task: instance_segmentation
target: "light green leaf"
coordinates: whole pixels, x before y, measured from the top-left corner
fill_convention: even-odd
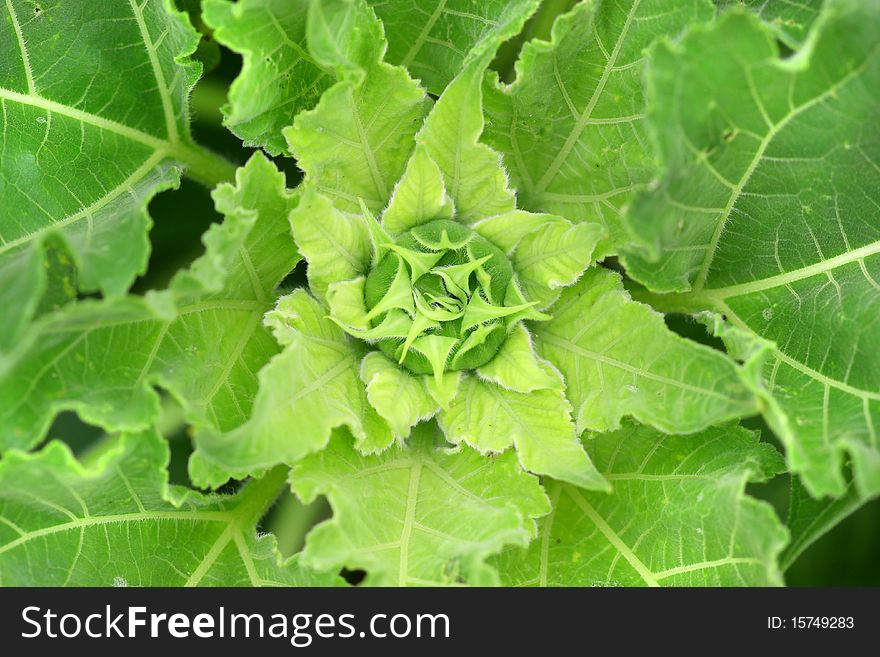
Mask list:
[[[599,224],[585,223],[574,225],[564,220],[555,220],[546,215],[543,229],[526,234],[518,243],[514,253],[513,265],[528,299],[538,302],[536,309],[545,309],[558,298],[561,288],[573,284],[592,262],[594,250],[606,233]]]
[[[600,471],[612,484],[615,492],[609,495],[580,490],[566,483],[547,482],[554,510],[540,522],[539,536],[526,550],[509,550],[493,561],[503,575],[504,585],[558,586],[774,586],[783,584],[777,561],[788,535],[770,506],[745,495],[747,482],[766,480],[784,469],[780,456],[768,445],[760,443],[755,435],[739,427],[714,428],[692,436],[664,436],[647,427],[629,424],[621,430],[587,439],[587,449]]]
[[[316,109],[299,114],[284,134],[298,165],[306,173],[306,182],[331,198],[339,209],[354,212],[360,211],[359,198],[375,213],[386,207],[394,185],[402,174],[413,147],[413,139],[427,111],[429,102],[423,90],[408,75],[404,69],[382,62],[384,50],[380,24],[363,0],[352,1],[332,0],[311,4],[309,24],[309,44],[313,57],[334,69],[341,80],[323,94]]]
[[[647,250],[627,255],[628,272],[657,292],[681,292],[657,300],[662,305],[689,311],[714,310],[735,326],[777,344],[763,372],[766,384],[789,417],[789,433],[779,435],[788,447],[789,464],[814,495],[842,495],[846,486],[841,470],[845,452],[852,456],[857,483],[865,491],[880,492],[880,451],[877,434],[880,423],[880,283],[880,105],[880,5],[843,0],[831,3],[805,48],[790,58],[780,59],[773,33],[748,14],[730,14],[712,28],[696,31],[679,46],[657,48],[649,80],[656,100],[650,117],[667,166],[655,189],[638,198],[629,220]]]
[[[598,473],[581,447],[571,419],[571,406],[560,389],[550,390],[544,389],[525,394],[512,391],[473,376],[463,376],[456,398],[439,414],[438,419],[449,441],[458,444],[463,442],[482,452],[498,453],[515,446],[518,458],[524,468],[538,474],[552,476],[590,490],[608,490],[608,484]]]
[[[412,427],[419,422],[430,418],[439,410],[440,406],[429,393],[427,386],[427,377],[414,375],[387,358],[381,352],[371,352],[364,357],[360,367],[360,376],[365,385],[369,402],[378,413],[389,425],[397,436],[404,438],[408,436]]]
[[[743,381],[745,374],[730,358],[715,350],[679,337],[667,328],[661,315],[645,305],[632,301],[622,287],[619,275],[604,269],[592,269],[574,286],[566,289],[551,310],[553,320],[533,326],[533,331],[539,355],[553,363],[561,371],[566,383],[566,394],[574,406],[578,431],[588,430],[605,431],[619,428],[621,417],[632,416],[667,433],[690,433],[726,420],[758,413],[756,398]]]
[[[406,170],[394,190],[389,204],[382,217],[382,225],[393,234],[402,233],[422,224],[437,219],[452,219],[454,212],[454,206],[447,194],[442,174],[437,164],[433,161],[424,145],[417,145],[407,165]]]
[[[483,219],[472,225],[473,230],[487,239],[507,254],[512,255],[516,247],[524,237],[546,226],[548,222],[557,219],[553,216],[518,210],[515,210]]]
[[[758,14],[778,35],[787,45],[794,48],[802,44],[805,40],[809,30],[820,14],[824,0],[799,0],[795,2],[769,2],[765,0],[714,0],[716,5],[723,10],[742,6],[750,9]]]
[[[310,185],[306,187],[299,204],[289,217],[296,243],[309,265],[307,272],[310,288],[320,299],[324,299],[329,285],[365,274],[369,271],[371,260],[371,241],[367,226],[362,217],[338,210],[328,198],[318,193]]]
[[[217,208],[227,219],[205,235],[206,253],[186,272],[177,275],[169,291],[106,301],[85,300],[45,317],[7,359],[0,361],[0,449],[32,446],[41,440],[57,411],[76,410],[87,421],[110,430],[141,430],[149,426],[159,407],[154,384],[170,390],[183,405],[189,422],[228,430],[247,420],[257,387],[256,373],[278,350],[278,346],[261,324],[261,316],[273,305],[276,286],[298,261],[286,218],[296,200],[284,187],[284,178],[266,158],[257,154],[238,172],[236,186],[222,185],[213,193]]]
[[[479,376],[514,392],[527,393],[543,389],[563,389],[564,385],[559,373],[548,363],[539,358],[534,349],[529,332],[522,323],[516,323],[501,348],[491,361],[477,370]]]
[[[689,23],[710,19],[714,9],[708,0],[597,0],[581,3],[554,24],[552,43],[536,40],[525,44],[517,66],[517,81],[509,87],[487,83],[485,103],[487,120],[486,142],[503,153],[506,166],[517,190],[520,208],[557,214],[571,220],[602,223],[615,246],[625,237],[619,214],[632,197],[633,191],[650,180],[655,167],[643,125],[645,99],[642,82],[645,49],[658,37],[678,35]]]
[[[205,0],[202,5],[203,19],[214,30],[213,36],[218,42],[243,56],[242,71],[229,88],[229,101],[223,108],[224,124],[249,146],[261,146],[274,156],[286,150],[287,144],[281,132],[299,112],[314,107],[323,91],[335,81],[333,76],[323,69],[306,50],[306,23],[309,0],[241,0],[234,3],[227,0]]]
[[[335,516],[310,531],[303,554],[304,562],[322,571],[343,567],[367,571],[366,585],[401,585],[498,584],[498,574],[484,562],[507,545],[526,545],[534,535],[534,518],[548,512],[547,500],[536,478],[522,472],[512,455],[503,455],[490,462],[468,448],[451,451],[434,446],[436,428],[430,424],[421,426],[407,448],[395,446],[379,456],[363,457],[351,447],[351,439],[343,431],[335,435],[328,448],[296,465],[291,473],[291,485],[306,504],[320,495],[327,495]]]
[[[536,9],[539,0],[431,0],[427,3],[410,0],[370,0],[378,15],[383,21],[389,44],[388,61],[405,67],[432,93],[439,95],[461,69],[470,52],[474,50],[490,49],[494,52],[500,43],[519,33],[525,21]]]
[[[301,566],[297,556],[282,562],[273,535],[257,535],[256,524],[285,484],[285,469],[274,470],[265,479],[248,483],[235,495],[204,495],[168,485],[166,467],[169,458],[167,442],[153,432],[122,436],[92,467],[79,464],[65,445],[55,441],[33,455],[10,451],[0,462],[0,580],[4,586],[317,586],[342,584],[335,576],[317,574]]]
[[[360,362],[364,354],[362,348],[347,341],[341,329],[325,317],[326,309],[301,289],[279,300],[277,309],[267,316],[267,323],[275,329],[276,337],[286,345],[282,353],[273,358],[259,373],[259,390],[254,401],[252,415],[246,423],[224,434],[204,431],[197,434],[196,449],[189,466],[191,479],[199,486],[217,486],[229,479],[255,474],[280,463],[291,464],[326,446],[335,427],[347,425],[356,438],[358,449],[365,453],[381,451],[393,442],[393,432],[369,403],[364,386],[359,377]]]
[[[11,320],[0,329],[0,349],[9,349],[23,332],[35,310],[33,301],[48,285],[37,254],[51,234],[62,236],[78,268],[81,289],[120,296],[146,267],[149,250],[147,232],[151,224],[146,207],[153,194],[178,184],[180,166],[187,167],[189,175],[212,184],[231,177],[233,167],[190,142],[187,98],[202,68],[186,58],[195,48],[199,38],[183,15],[161,0],[90,3],[50,2],[37,13],[31,1],[9,0],[0,8],[0,108],[3,126],[0,143],[0,281]]]
[[[516,202],[513,192],[508,188],[507,176],[502,166],[500,155],[479,141],[484,125],[482,102],[482,78],[491,56],[491,51],[474,59],[445,90],[433,108],[417,138],[440,168],[444,178],[447,192],[455,205],[456,219],[468,223],[473,223],[482,218],[514,210]]]

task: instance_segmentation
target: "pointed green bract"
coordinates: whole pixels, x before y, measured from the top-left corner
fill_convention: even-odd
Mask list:
[[[229,479],[254,474],[281,463],[293,464],[310,453],[325,448],[335,427],[346,425],[356,437],[360,451],[368,453],[384,450],[393,442],[393,432],[369,403],[358,372],[364,349],[346,340],[343,331],[326,317],[324,308],[303,290],[298,290],[278,301],[278,307],[267,316],[267,323],[275,329],[276,336],[286,347],[259,372],[260,383],[250,420],[230,432],[201,431],[196,437],[196,451],[190,461],[190,475],[196,485],[217,486]]]
[[[320,575],[301,566],[296,557],[283,562],[272,536],[258,536],[255,526],[285,484],[285,470],[272,471],[264,480],[248,483],[235,495],[203,495],[167,484],[166,466],[169,458],[167,442],[153,432],[123,436],[91,467],[82,466],[63,443],[53,442],[36,454],[9,453],[0,460],[0,570],[3,586],[317,586],[342,583],[334,575]]]
[[[224,106],[224,124],[249,146],[259,146],[276,156],[288,147],[281,132],[300,111],[311,109],[318,101],[322,92],[335,81],[334,76],[320,66],[308,53],[306,42],[306,23],[309,0],[247,0],[236,2],[225,0],[206,0],[202,5],[204,21],[214,29],[213,36],[217,41],[243,56],[242,71],[230,87],[228,104]]]
[[[601,248],[604,253],[614,249],[627,238],[620,217],[623,208],[631,201],[634,191],[651,180],[655,163],[644,126],[645,98],[642,82],[645,49],[658,38],[678,35],[689,23],[710,19],[714,10],[709,0],[597,0],[578,4],[571,12],[555,21],[552,43],[537,40],[525,44],[517,66],[517,80],[508,88],[489,83],[486,90],[487,143],[502,152],[522,209],[554,213],[575,221],[601,222],[612,241]]]
[[[749,432],[737,427],[714,428],[692,436],[664,436],[647,427],[628,424],[619,431],[590,438],[586,442],[590,456],[615,489],[611,496],[580,490],[568,484],[549,482],[548,489],[554,510],[539,522],[539,536],[526,550],[510,550],[493,562],[501,571],[504,585],[554,586],[775,586],[783,584],[777,561],[788,535],[770,506],[744,495],[747,482],[762,481],[783,471],[780,455]]]
[[[662,305],[688,311],[714,310],[735,326],[777,344],[763,371],[766,385],[789,418],[788,433],[779,436],[788,447],[790,464],[814,495],[843,494],[846,483],[841,470],[846,452],[852,456],[858,485],[866,492],[879,492],[880,361],[878,357],[880,298],[880,171],[877,154],[880,143],[880,54],[876,46],[880,8],[874,3],[832,1],[802,50],[781,60],[771,31],[747,14],[729,14],[711,28],[695,31],[679,47],[665,46],[655,50],[649,80],[655,100],[650,119],[667,167],[655,190],[642,194],[631,209],[630,224],[644,244],[625,258],[629,273],[655,291],[679,293],[656,300]]]
[[[487,48],[494,50],[502,42],[518,33],[524,22],[536,9],[539,0],[434,0],[415,2],[410,0],[370,1],[383,23],[389,44],[388,61],[403,66],[431,92],[439,96],[445,87],[457,74],[471,50]]]
[[[331,198],[339,209],[358,212],[362,200],[373,212],[385,208],[395,183],[402,174],[413,145],[412,139],[419,128],[427,110],[428,101],[423,90],[410,78],[405,70],[382,62],[384,43],[381,38],[381,24],[363,0],[352,1],[311,2],[309,25],[309,45],[313,56],[319,61],[333,68],[341,80],[323,94],[316,109],[299,114],[284,134],[300,168],[305,172],[307,183]]]
[[[758,405],[753,392],[743,381],[745,374],[730,358],[719,352],[677,336],[666,327],[662,316],[645,305],[632,301],[623,288],[618,275],[605,269],[591,269],[575,285],[565,290],[552,309],[553,320],[533,326],[539,355],[558,367],[565,379],[567,396],[574,406],[578,430],[608,431],[619,428],[621,417],[632,416],[667,433],[689,433],[729,419],[757,413]]]
[[[149,426],[158,409],[154,384],[170,390],[183,405],[189,421],[226,431],[246,420],[257,389],[256,373],[279,349],[261,323],[261,317],[273,304],[276,286],[300,259],[290,239],[286,217],[296,200],[284,186],[284,178],[266,158],[257,154],[238,172],[236,185],[221,185],[214,193],[216,207],[227,219],[205,235],[206,253],[188,270],[177,275],[168,291],[115,300],[78,302],[46,317],[0,366],[0,448],[33,446],[42,438],[57,411],[75,409],[84,419],[107,429],[140,430]]]
[[[351,447],[351,438],[343,432],[335,435],[328,448],[296,465],[290,475],[293,490],[307,503],[319,495],[326,495],[333,509],[333,518],[317,526],[308,536],[303,556],[304,562],[319,570],[346,568],[367,570],[366,585],[405,585],[498,584],[498,574],[484,562],[508,545],[525,545],[534,535],[534,518],[548,512],[547,500],[536,478],[523,472],[511,454],[502,455],[490,463],[467,447],[453,452],[434,445],[436,427],[424,424],[407,448],[396,446],[378,456],[362,456]]]
[[[155,193],[178,184],[180,166],[188,167],[190,175],[213,184],[230,176],[233,167],[193,145],[189,135],[187,97],[200,73],[200,65],[187,59],[199,39],[185,17],[168,2],[55,3],[36,13],[32,2],[10,0],[0,9],[3,49],[0,70],[0,103],[4,128],[0,137],[0,283],[10,304],[5,307],[11,321],[0,332],[0,350],[11,347],[27,325],[35,309],[33,298],[43,293],[47,283],[37,255],[51,235],[61,235],[78,267],[80,288],[120,296],[145,269],[149,252],[147,233],[151,223],[146,206]]]
[[[465,443],[482,452],[503,452],[514,446],[522,467],[538,474],[552,476],[591,490],[607,490],[607,484],[595,469],[580,445],[571,416],[571,406],[560,389],[544,389],[525,394],[515,392],[473,376],[465,376],[454,399],[437,417],[449,441],[456,443]]]

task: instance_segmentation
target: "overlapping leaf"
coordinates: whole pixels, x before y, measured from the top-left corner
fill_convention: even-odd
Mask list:
[[[576,285],[565,290],[552,309],[553,320],[533,326],[539,354],[559,368],[565,379],[567,396],[574,407],[578,430],[606,431],[619,428],[621,417],[630,416],[668,433],[689,433],[728,419],[758,413],[758,406],[752,389],[745,378],[749,375],[723,354],[675,335],[665,326],[662,316],[647,306],[631,300],[623,288],[618,275],[603,269],[588,270]]]
[[[285,151],[288,146],[281,132],[300,111],[310,109],[317,103],[321,93],[335,81],[334,76],[315,61],[307,51],[306,28],[309,0],[246,0],[234,3],[227,0],[206,0],[203,4],[203,18],[214,30],[214,37],[222,44],[243,55],[243,70],[229,88],[229,102],[224,108],[225,124],[248,145],[259,145],[274,155]]]
[[[571,12],[555,21],[552,42],[534,41],[525,45],[517,66],[517,81],[508,88],[488,83],[486,93],[487,143],[501,151],[517,191],[519,204],[523,209],[555,213],[575,221],[601,222],[613,242],[619,243],[624,236],[619,215],[638,187],[650,180],[655,166],[644,127],[645,101],[642,80],[645,50],[657,37],[678,35],[692,22],[709,19],[714,11],[708,0],[599,0],[581,3]]]
[[[841,470],[845,452],[852,457],[855,482],[864,496],[880,491],[880,451],[877,438],[880,421],[880,257],[880,51],[880,8],[877,4],[843,0],[831,2],[804,49],[789,59],[781,59],[772,33],[747,14],[730,14],[711,29],[695,30],[680,47],[665,45],[654,50],[650,78],[654,101],[650,120],[666,165],[663,177],[634,204],[629,221],[645,248],[626,257],[629,273],[656,291],[679,293],[656,299],[666,309],[718,311],[737,328],[775,342],[775,350],[763,373],[767,384],[789,421],[775,425],[787,447],[790,464],[814,495],[843,494],[845,483]]]
[[[777,32],[787,45],[795,47],[803,43],[810,28],[820,14],[825,0],[798,0],[798,2],[757,0],[715,0],[716,5],[722,9],[744,6],[754,11]]]
[[[359,198],[375,211],[385,207],[395,183],[402,173],[413,146],[412,140],[428,108],[428,100],[423,90],[410,78],[405,69],[383,62],[385,47],[381,24],[364,1],[332,0],[328,2],[313,2],[310,10],[308,40],[311,55],[321,66],[334,70],[341,80],[324,93],[316,109],[299,114],[284,134],[299,166],[306,174],[306,183],[331,198],[341,210],[359,211]]]
[[[320,575],[300,566],[298,556],[283,562],[272,536],[257,536],[255,525],[285,484],[285,469],[273,471],[264,480],[248,483],[237,495],[201,495],[168,485],[165,469],[168,459],[168,444],[154,432],[122,436],[97,463],[85,468],[62,443],[53,442],[36,454],[8,453],[0,462],[0,583],[5,586],[311,586],[339,583],[333,575]]]
[[[782,471],[783,461],[773,449],[739,427],[714,428],[691,436],[664,436],[647,427],[628,424],[617,432],[593,436],[585,441],[592,460],[614,487],[613,495],[588,492],[566,484],[547,482],[554,510],[539,522],[539,535],[527,550],[509,550],[494,561],[506,585],[571,586],[710,586],[779,585],[783,581],[776,561],[788,537],[772,508],[745,495],[744,488],[749,481],[762,481]]]
[[[435,426],[422,424],[407,448],[395,447],[378,456],[366,457],[352,449],[350,436],[336,434],[327,449],[306,459],[290,472],[293,489],[306,503],[320,494],[327,495],[334,512],[333,518],[319,525],[309,534],[304,552],[304,562],[323,571],[344,567],[367,570],[367,585],[441,585],[463,583],[482,585],[498,583],[498,574],[484,562],[508,545],[525,545],[534,535],[534,518],[548,512],[547,499],[536,479],[522,471],[511,453],[489,461],[467,448],[449,452],[434,445]]]
[[[426,2],[415,0],[377,0],[371,3],[383,24],[389,44],[387,58],[389,62],[403,66],[431,92],[439,96],[446,86],[459,72],[468,56],[475,48],[487,48],[494,51],[500,43],[516,34],[539,4],[537,0],[433,0]]]
[[[48,282],[38,251],[52,233],[60,235],[79,268],[81,288],[120,295],[145,268],[149,251],[147,203],[157,191],[177,184],[180,164],[193,176],[213,184],[232,175],[231,166],[193,145],[189,137],[187,98],[202,69],[185,57],[197,47],[198,35],[169,1],[153,0],[104,3],[74,3],[57,0],[38,3],[8,0],[0,11],[0,107],[3,125],[0,135],[0,281],[10,320],[0,324],[0,349],[9,349],[22,332]]]
[[[72,408],[89,421],[111,429],[139,430],[148,426],[158,411],[158,397],[151,386],[158,384],[172,391],[182,403],[191,422],[228,430],[247,420],[257,387],[256,373],[279,348],[261,322],[262,315],[274,304],[274,288],[300,259],[290,238],[287,217],[295,202],[292,194],[284,189],[284,177],[262,156],[256,154],[238,174],[236,186],[222,185],[213,193],[218,209],[226,215],[226,223],[211,230],[206,237],[207,253],[188,271],[177,276],[170,291],[114,300],[80,302],[45,318],[0,367],[0,448],[33,446],[42,438],[57,411]]]

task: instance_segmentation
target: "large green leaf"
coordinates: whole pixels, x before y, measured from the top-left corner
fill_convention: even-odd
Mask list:
[[[780,38],[789,46],[795,47],[804,42],[810,28],[820,14],[823,5],[825,0],[769,1],[765,0],[714,0],[717,6],[722,9],[744,6],[754,11],[777,32]]]
[[[498,44],[519,32],[523,24],[539,4],[538,0],[432,0],[428,2],[413,0],[371,0],[371,4],[382,21],[389,44],[387,58],[389,62],[403,66],[431,92],[440,95],[445,87],[456,75],[470,52],[476,47],[487,47],[494,51]]]
[[[524,468],[538,474],[551,476],[591,490],[608,490],[608,484],[597,471],[581,447],[571,414],[571,406],[562,390],[559,374],[545,366],[544,378],[556,378],[558,382],[553,388],[520,393],[473,376],[465,377],[449,407],[441,411],[438,420],[450,442],[467,444],[484,453],[498,453],[514,446],[519,460]]]
[[[852,456],[855,481],[864,496],[880,491],[880,453],[877,435],[880,412],[880,222],[880,4],[843,0],[831,2],[804,49],[791,58],[781,59],[772,33],[747,14],[730,14],[711,29],[695,30],[680,47],[665,45],[655,50],[649,80],[655,98],[650,120],[666,165],[661,179],[633,205],[629,221],[645,248],[627,255],[628,272],[655,291],[680,293],[655,300],[668,309],[718,311],[737,327],[777,344],[764,373],[768,386],[788,416],[788,423],[777,427],[787,448],[790,465],[814,495],[843,494],[845,483],[841,470],[845,452]]]
[[[61,235],[79,268],[81,288],[120,295],[145,268],[149,251],[147,202],[158,191],[178,184],[178,167],[184,166],[192,176],[213,184],[231,176],[233,167],[191,144],[186,100],[202,68],[185,57],[194,50],[199,39],[184,15],[162,0],[103,2],[83,2],[7,0],[0,10],[0,199],[0,284],[10,321],[0,324],[0,350],[10,347],[22,332],[47,281],[39,256],[34,254],[52,234]]]
[[[308,43],[313,58],[322,66],[333,70],[341,80],[324,93],[315,109],[299,114],[284,134],[300,168],[305,171],[305,181],[327,196],[342,210],[359,211],[360,198],[375,212],[386,206],[396,181],[400,178],[414,144],[413,139],[428,109],[429,102],[423,90],[410,78],[405,69],[387,64],[382,60],[385,50],[381,24],[363,0],[324,0],[311,3],[308,31]]]
[[[282,131],[300,111],[310,109],[317,103],[321,93],[335,81],[334,76],[317,63],[306,50],[306,28],[309,0],[244,0],[234,3],[227,0],[206,0],[202,7],[204,21],[213,28],[216,40],[243,56],[242,71],[229,88],[229,103],[223,108],[226,126],[244,140],[245,144],[260,146],[273,154],[282,153],[287,147]]]
[[[206,234],[207,252],[187,271],[177,276],[169,291],[113,300],[78,302],[48,317],[0,365],[0,448],[29,447],[40,441],[57,411],[73,408],[86,420],[109,429],[141,430],[147,427],[158,410],[157,384],[170,390],[181,401],[191,422],[228,430],[247,420],[257,389],[256,374],[279,348],[260,320],[275,301],[275,287],[300,259],[290,238],[287,217],[296,200],[284,187],[284,176],[259,154],[237,173],[237,185],[222,184],[213,194],[218,210],[226,215],[226,221]]]
[[[645,49],[658,37],[678,35],[690,22],[711,18],[714,9],[708,0],[598,0],[581,3],[554,23],[552,43],[538,40],[525,44],[517,68],[517,80],[509,87],[489,83],[486,88],[487,142],[502,152],[522,209],[550,212],[577,221],[602,222],[613,242],[620,242],[624,234],[620,222],[621,209],[631,200],[634,190],[650,180],[655,166],[644,128],[645,101],[642,82]]]
[[[343,331],[326,317],[326,309],[301,289],[281,299],[276,310],[267,317],[267,323],[273,327],[276,339],[286,347],[259,374],[260,385],[249,421],[229,432],[203,431],[197,435],[197,449],[190,462],[190,475],[197,485],[218,486],[231,477],[238,478],[260,472],[279,463],[293,464],[308,454],[326,447],[334,428],[346,425],[357,438],[360,451],[369,453],[388,448],[394,437],[391,429],[368,402],[367,393],[359,375],[359,366],[365,350],[359,345],[348,341]]]
[[[291,586],[329,585],[339,582],[333,575],[319,575],[299,565],[298,556],[282,562],[273,535],[257,535],[256,524],[285,484],[285,469],[274,470],[265,479],[247,484],[236,495],[206,496],[168,485],[166,467],[169,458],[167,442],[153,432],[120,437],[94,465],[86,467],[78,463],[64,443],[53,442],[36,454],[8,453],[0,463],[0,583],[4,586]]]
[[[554,319],[532,326],[539,354],[559,368],[565,378],[567,395],[574,407],[578,430],[606,431],[619,428],[621,417],[630,416],[668,433],[689,433],[722,421],[759,412],[756,399],[744,381],[746,374],[728,356],[678,336],[667,328],[661,315],[645,305],[632,301],[623,288],[618,275],[605,269],[591,269],[574,286],[565,290],[557,303],[549,310]]]
[[[464,583],[483,585],[498,583],[498,574],[484,562],[508,545],[526,545],[535,534],[534,518],[548,512],[547,500],[537,479],[523,472],[511,453],[489,461],[466,447],[453,452],[434,445],[436,428],[431,424],[421,426],[407,448],[396,446],[379,456],[365,457],[356,452],[346,431],[337,433],[326,450],[305,459],[290,472],[293,490],[307,503],[320,494],[327,495],[334,512],[333,518],[317,526],[308,536],[303,554],[305,563],[321,570],[347,568],[367,571],[366,585],[438,585]]]
[[[622,430],[586,439],[587,450],[599,469],[615,488],[611,495],[589,492],[553,480],[546,483],[554,510],[540,521],[538,538],[525,550],[509,550],[493,562],[500,570],[505,585],[572,586],[717,586],[780,585],[782,579],[777,560],[788,535],[770,506],[744,495],[747,482],[765,480],[785,469],[778,453],[749,432],[737,427],[714,428],[691,436],[664,436],[647,427],[628,424]]]

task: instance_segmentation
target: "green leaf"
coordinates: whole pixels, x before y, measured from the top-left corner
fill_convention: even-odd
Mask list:
[[[661,315],[645,305],[632,301],[621,285],[619,275],[604,269],[592,269],[574,286],[566,289],[557,303],[551,308],[552,320],[534,326],[533,331],[539,355],[558,367],[566,381],[566,394],[574,406],[578,430],[608,431],[619,428],[621,417],[632,416],[667,433],[690,433],[725,420],[758,413],[758,406],[753,394],[743,381],[745,374],[730,358],[710,348],[679,337],[667,328]]]
[[[482,218],[514,210],[516,205],[514,194],[508,187],[507,176],[502,166],[500,155],[479,141],[484,125],[482,102],[482,78],[492,53],[488,52],[474,59],[445,90],[433,108],[417,138],[440,168],[444,178],[447,192],[455,205],[456,219],[468,223],[473,223]]]
[[[799,46],[804,42],[811,27],[820,14],[824,0],[798,0],[798,2],[769,2],[765,0],[713,0],[720,9],[725,9],[743,6],[757,13],[778,35],[788,46],[793,48]]]
[[[321,299],[326,298],[328,286],[336,282],[347,280],[368,273],[371,261],[371,242],[367,225],[361,216],[337,210],[328,198],[318,193],[310,186],[306,186],[300,203],[290,216],[290,220],[294,238],[300,251],[309,263],[307,274],[311,290]]]
[[[558,372],[548,363],[540,358],[536,353],[529,332],[521,322],[514,326],[501,348],[491,361],[476,371],[480,377],[510,390],[521,393],[528,393],[544,389],[553,389],[562,390],[564,385]]]
[[[494,51],[500,43],[517,34],[525,21],[535,10],[540,2],[536,0],[483,0],[476,2],[469,0],[432,0],[428,3],[405,0],[377,0],[371,3],[383,23],[389,44],[387,57],[390,62],[407,68],[432,93],[439,95],[459,71],[471,50],[487,48]]]
[[[199,38],[184,15],[160,0],[101,3],[44,2],[39,13],[31,2],[8,0],[0,11],[0,107],[4,129],[0,137],[0,279],[11,320],[0,332],[0,349],[9,349],[20,336],[35,310],[33,299],[43,293],[48,282],[37,255],[51,235],[61,235],[79,269],[81,289],[120,296],[145,269],[149,252],[147,203],[158,191],[177,185],[181,165],[195,178],[214,184],[231,176],[232,166],[192,144],[189,133],[187,98],[202,68],[186,58],[195,48]]]
[[[311,109],[316,105],[322,92],[334,82],[334,77],[313,59],[306,49],[306,23],[309,0],[241,0],[235,3],[224,0],[204,0],[202,9],[205,22],[214,29],[213,36],[220,43],[243,56],[242,71],[229,88],[229,102],[223,108],[225,125],[249,146],[259,146],[276,156],[288,147],[281,132],[300,111]]]
[[[412,427],[421,421],[431,418],[440,408],[440,404],[432,397],[427,385],[427,377],[413,375],[407,370],[399,366],[379,352],[371,352],[364,357],[360,369],[360,376],[366,387],[368,400],[373,407],[389,424],[397,436],[404,438],[408,436]]]
[[[297,115],[292,125],[283,132],[308,184],[331,198],[338,209],[356,212],[360,210],[359,198],[376,213],[386,206],[395,183],[401,176],[413,147],[413,139],[426,113],[429,102],[423,90],[410,78],[405,70],[382,62],[384,50],[380,24],[372,11],[363,1],[328,0],[311,4],[308,32],[309,46],[314,58],[335,70],[340,81],[324,93],[315,109]]]
[[[576,282],[591,263],[595,248],[605,234],[603,227],[593,223],[584,223],[573,225],[569,222],[546,216],[543,227],[524,236],[518,243],[514,252],[513,265],[527,298],[538,302],[537,309],[545,309],[557,299],[562,288]]]
[[[89,422],[111,430],[141,430],[149,426],[159,409],[154,384],[170,390],[183,405],[189,421],[228,430],[247,420],[257,387],[256,373],[278,350],[277,344],[261,324],[261,316],[273,305],[276,286],[298,261],[286,218],[296,200],[284,187],[284,178],[266,158],[257,154],[237,174],[236,186],[223,184],[213,193],[217,209],[226,215],[226,221],[205,234],[206,252],[188,271],[177,275],[169,291],[115,300],[88,300],[70,305],[42,320],[0,366],[0,449],[12,447],[28,448],[41,440],[57,411],[72,409]]]
[[[853,482],[849,482],[843,495],[835,498],[814,499],[798,477],[792,477],[788,516],[786,523],[792,537],[782,557],[781,562],[783,570],[787,570],[808,548],[869,501],[859,493]]]
[[[771,586],[783,584],[777,561],[788,535],[770,506],[745,495],[746,483],[766,480],[784,469],[781,457],[768,445],[760,443],[755,435],[738,427],[715,428],[690,436],[664,436],[649,428],[630,424],[619,431],[598,436],[586,441],[588,451],[602,474],[613,484],[613,495],[588,492],[564,483],[547,482],[554,511],[540,521],[538,538],[525,550],[509,550],[493,562],[502,574],[504,585],[573,586]]]
[[[524,45],[517,67],[517,81],[507,88],[497,83],[486,85],[487,143],[502,152],[522,209],[558,214],[573,221],[601,222],[615,246],[624,239],[620,215],[636,189],[650,180],[655,167],[643,124],[645,100],[642,82],[645,49],[658,37],[677,35],[690,23],[711,18],[714,9],[708,0],[598,0],[581,3],[554,23],[552,42],[536,40]]]
[[[154,432],[121,436],[94,466],[82,466],[63,443],[53,441],[38,453],[9,452],[0,463],[0,572],[3,586],[322,586],[342,583],[334,575],[319,575],[301,566],[297,556],[282,562],[273,535],[257,535],[256,524],[285,484],[285,469],[274,470],[265,479],[248,483],[235,495],[204,495],[168,485],[166,467],[169,457],[167,443]]]
[[[346,425],[356,437],[358,449],[365,453],[381,452],[393,442],[393,432],[370,404],[364,386],[359,377],[359,368],[363,353],[362,348],[349,342],[340,328],[325,317],[326,309],[301,289],[279,300],[278,307],[267,316],[267,323],[275,329],[275,336],[286,347],[259,372],[259,390],[254,401],[252,415],[246,423],[224,434],[206,431],[196,434],[196,451],[190,461],[189,470],[193,482],[200,486],[217,486],[229,479],[255,474],[281,463],[291,464],[326,446],[334,428]]]
[[[814,495],[842,495],[846,486],[841,470],[845,452],[853,457],[855,479],[864,492],[880,492],[880,452],[877,435],[880,418],[880,322],[880,166],[880,126],[876,119],[880,106],[880,6],[844,0],[831,2],[804,49],[789,59],[780,59],[773,33],[748,14],[730,14],[710,29],[696,31],[679,46],[657,48],[649,79],[656,102],[650,118],[667,167],[655,190],[642,195],[632,208],[630,221],[645,247],[626,256],[629,273],[656,291],[676,293],[657,302],[688,311],[714,310],[735,326],[777,344],[764,372],[766,384],[789,417],[788,432],[779,436],[787,446],[790,465]]]
[[[458,444],[463,442],[483,453],[498,453],[514,446],[522,467],[537,474],[547,475],[593,490],[608,490],[608,484],[599,474],[581,447],[571,417],[571,406],[559,386],[555,389],[542,389],[526,394],[515,392],[472,376],[464,376],[457,394],[448,407],[439,414],[438,419],[449,441]],[[551,371],[547,368],[544,376],[550,375]]]
[[[306,504],[320,495],[326,495],[334,511],[333,518],[318,525],[308,536],[303,554],[304,563],[320,570],[345,568],[366,570],[365,585],[439,585],[463,583],[485,585],[498,584],[498,574],[484,562],[508,545],[526,545],[534,535],[534,518],[548,512],[546,496],[535,478],[522,472],[512,455],[502,455],[490,463],[467,447],[452,451],[434,446],[435,426],[423,425],[408,447],[395,446],[379,456],[362,456],[351,447],[351,439],[343,431],[335,435],[327,449],[304,460],[290,472],[293,490]]]
[[[382,225],[393,234],[402,233],[422,224],[438,219],[452,219],[454,212],[454,206],[447,194],[442,174],[438,166],[431,158],[426,147],[422,145],[417,145],[402,177],[395,187],[388,206],[382,216]]]

